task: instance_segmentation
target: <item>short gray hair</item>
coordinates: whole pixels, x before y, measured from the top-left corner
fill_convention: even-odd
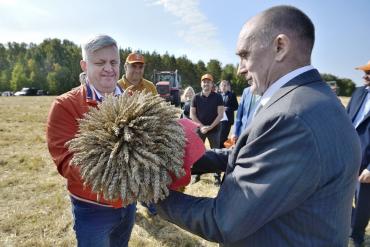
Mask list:
[[[308,16],[303,12],[299,9],[292,6],[284,5],[280,5],[268,9],[261,13],[261,17],[263,18],[263,25],[260,26],[255,35],[259,38],[259,42],[264,46],[269,45],[277,35],[281,32],[289,32],[294,35],[297,40],[308,53],[311,54],[314,45],[315,37],[315,29],[314,25]]]
[[[88,57],[88,55],[102,48],[110,46],[115,46],[118,50],[117,42],[111,37],[107,35],[97,35],[91,39],[86,43],[82,46],[82,59],[85,61],[87,61]]]

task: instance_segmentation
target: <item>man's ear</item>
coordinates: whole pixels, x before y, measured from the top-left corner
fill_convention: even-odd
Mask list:
[[[274,43],[275,54],[275,59],[278,61],[282,61],[287,55],[289,52],[291,48],[291,42],[288,36],[284,34],[280,34],[275,38]]]
[[[80,65],[83,72],[86,72],[87,70],[87,62],[83,60],[80,60]]]

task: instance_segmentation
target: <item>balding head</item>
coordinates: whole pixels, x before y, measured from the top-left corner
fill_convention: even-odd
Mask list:
[[[279,6],[268,9],[260,14],[261,21],[261,25],[263,26],[264,33],[269,40],[274,39],[277,35],[281,33],[289,35],[293,38],[300,44],[302,44],[302,49],[303,47],[307,53],[311,54],[314,43],[315,37],[315,30],[313,24],[307,15],[300,10],[294,7],[290,6]]]
[[[239,35],[237,47],[237,53],[241,59],[239,67],[239,73],[244,74],[247,80],[256,87],[256,92],[261,95],[278,79],[282,76],[298,68],[310,64],[312,50],[314,42],[314,27],[310,19],[301,11],[295,7],[287,6],[279,6],[268,9],[257,15],[248,21],[243,27]]]
[[[259,40],[264,45],[270,45],[279,34],[284,34],[288,36],[291,41],[295,42],[304,53],[308,56],[310,56],[314,45],[315,37],[315,29],[313,24],[307,15],[297,8],[290,6],[277,6],[266,10],[253,18],[244,25],[243,29],[250,28],[250,24],[256,24],[252,26],[255,28],[253,38]]]

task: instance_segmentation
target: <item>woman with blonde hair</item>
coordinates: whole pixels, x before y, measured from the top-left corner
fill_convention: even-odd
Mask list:
[[[194,89],[190,86],[188,86],[184,91],[181,97],[181,102],[183,102],[183,108],[182,106],[183,112],[181,117],[183,118],[187,118],[190,119],[190,111],[191,101],[195,94],[195,93]]]

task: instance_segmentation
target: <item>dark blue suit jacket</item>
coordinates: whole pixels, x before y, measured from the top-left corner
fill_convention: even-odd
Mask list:
[[[225,108],[225,112],[228,119],[228,121],[230,124],[230,125],[234,124],[234,113],[238,108],[238,103],[237,98],[235,94],[229,91],[224,94],[226,95],[221,94],[221,96],[222,96]]]
[[[316,70],[311,70],[296,77],[280,88],[257,114],[251,123],[239,138],[229,158],[224,180],[216,198],[196,197],[172,191],[169,196],[158,204],[159,215],[181,227],[208,240],[220,243],[222,246],[239,247],[267,247],[306,246],[324,247],[329,246],[344,247],[348,245],[352,201],[357,180],[361,157],[359,140],[344,108]]]
[[[359,136],[361,144],[362,159],[360,172],[366,168],[370,171],[370,111],[358,126],[356,130]],[[347,107],[347,111],[353,123],[357,114],[360,109],[363,102],[366,99],[367,93],[365,86],[356,89],[352,96],[350,101]]]

